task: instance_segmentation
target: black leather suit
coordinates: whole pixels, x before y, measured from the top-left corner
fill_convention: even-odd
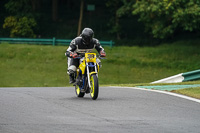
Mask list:
[[[94,48],[95,49],[100,53],[100,51],[103,51],[101,50],[105,51],[104,50],[102,46],[100,44],[98,40],[94,38],[92,38],[91,43],[90,41],[89,45],[84,45],[82,39],[82,37],[80,36],[78,37],[77,37],[71,41],[70,45],[66,52],[66,54],[69,58],[70,56],[70,52],[77,52],[75,53],[83,55],[87,52],[91,52]],[[68,70],[69,74],[71,72],[75,72],[77,68],[79,65],[79,59],[68,58]]]

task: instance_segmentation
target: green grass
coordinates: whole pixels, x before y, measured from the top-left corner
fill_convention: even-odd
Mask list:
[[[142,83],[147,83],[167,77],[184,72],[195,70],[200,68],[200,64],[199,60],[200,56],[200,46],[192,46],[182,45],[184,46],[178,45],[172,45],[174,44],[168,45],[164,44],[164,45],[153,47],[115,47],[112,49],[106,49],[108,55],[108,59],[103,62],[104,67],[102,70],[105,77],[103,83],[106,84],[119,84]]]
[[[107,85],[130,84],[137,84],[148,83],[177,74],[184,72],[200,69],[200,45],[190,45],[185,42],[180,42],[176,44],[163,44],[159,46],[149,47],[141,47],[135,46],[131,47],[125,46],[115,47],[111,48],[107,47],[105,48],[107,55],[107,59],[102,61],[103,67],[100,69],[99,78],[100,85]],[[24,45],[0,44],[0,86],[6,87],[19,86],[69,86],[68,82],[67,67],[67,58],[63,55],[68,47],[62,46],[55,46],[33,45]]]
[[[64,55],[66,49],[63,47],[42,46],[28,45],[10,45],[6,44],[2,45],[1,43],[0,48],[0,86],[4,86],[8,87],[13,86],[65,86],[67,81],[66,79],[67,77],[66,71],[67,69],[67,61]]]
[[[185,95],[196,98],[200,99],[200,87],[196,87],[192,88],[189,88],[177,90],[173,90],[172,92],[173,92]]]

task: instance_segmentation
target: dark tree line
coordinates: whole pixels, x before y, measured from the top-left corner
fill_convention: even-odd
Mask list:
[[[127,24],[134,32],[134,26],[137,20],[144,24],[144,28],[142,27],[140,28],[151,34],[154,38],[158,38],[163,39],[172,36],[178,32],[184,31],[191,32],[198,32],[200,28],[200,4],[199,0],[166,0],[162,1],[158,0],[104,0],[101,1],[97,0],[76,0],[78,1],[70,0],[2,0],[0,3],[5,5],[1,6],[5,8],[5,12],[2,13],[5,14],[4,19],[2,24],[3,30],[9,31],[10,37],[36,37],[36,31],[45,31],[45,24],[41,25],[41,23],[55,23],[55,25],[59,25],[62,20],[66,19],[64,27],[70,28],[66,26],[71,25],[71,28],[73,27],[73,32],[76,31],[76,35],[79,35],[83,26],[86,21],[88,26],[93,25],[98,22],[106,26],[101,26],[102,31],[105,33],[114,35],[119,40],[125,37],[124,33],[127,32],[124,27],[128,27]],[[88,11],[87,6],[91,4],[95,6],[95,11]],[[107,15],[107,20],[105,20],[104,14]],[[99,28],[99,24],[96,25],[97,29]],[[70,24],[74,22],[74,26]]]

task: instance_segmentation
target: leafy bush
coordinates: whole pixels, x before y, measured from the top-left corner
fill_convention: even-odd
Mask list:
[[[32,11],[31,2],[30,0],[9,0],[5,5],[5,9],[7,10],[10,15],[11,16],[6,17],[4,21],[3,27],[4,29],[8,29],[10,32],[10,37],[36,37],[36,36],[33,31],[37,24],[35,19],[34,18]]]
[[[4,21],[3,28],[5,29],[9,29],[10,31],[10,37],[36,37],[36,35],[34,33],[32,27],[33,29],[36,25],[36,22],[34,18],[22,17],[8,16],[10,17],[7,17]]]

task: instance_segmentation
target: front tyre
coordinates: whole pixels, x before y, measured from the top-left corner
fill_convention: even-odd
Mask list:
[[[95,100],[97,99],[99,91],[99,86],[98,79],[96,74],[92,74],[94,75],[91,75],[90,79],[91,85],[90,94],[92,99]]]
[[[80,87],[81,86],[76,85],[75,88],[75,90],[77,97],[84,97],[85,93],[81,92]]]

